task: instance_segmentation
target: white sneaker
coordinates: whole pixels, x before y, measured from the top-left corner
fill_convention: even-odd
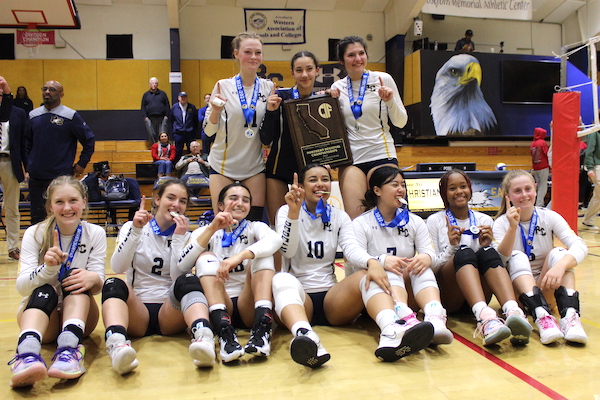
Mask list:
[[[564,336],[567,341],[584,344],[587,344],[588,338],[581,324],[580,317],[575,311],[571,316],[566,316],[565,318],[561,318],[560,323],[560,329]]]
[[[215,363],[215,357],[216,359],[214,336],[212,331],[209,327],[204,327],[195,332],[196,337],[192,339],[189,348],[189,354],[194,360],[195,367],[212,367]]]
[[[600,229],[600,228],[599,228],[593,224],[589,224],[584,222],[582,222],[583,227],[584,225],[584,229],[586,229],[592,231],[598,232]]]
[[[220,354],[221,360],[225,363],[227,363],[238,359],[244,355],[244,350],[241,346],[238,341],[236,331],[232,325],[228,325],[221,329],[219,334],[220,350]]]
[[[138,365],[138,361],[136,358],[136,351],[131,346],[131,342],[125,338],[125,336],[119,333],[114,333],[106,339],[107,351],[112,361],[112,368],[118,373],[122,375],[126,374],[134,370]]]
[[[452,343],[453,339],[453,335],[451,331],[447,328],[446,324],[447,320],[446,310],[442,308],[440,311],[439,315],[431,314],[426,314],[423,321],[429,322],[433,325],[434,329],[434,334],[432,342],[437,345],[444,344],[448,344]]]
[[[535,323],[540,335],[540,340],[542,344],[550,344],[555,342],[564,337],[563,333],[557,324],[555,319],[552,315],[548,315],[537,319]]]
[[[313,330],[309,330],[305,328],[300,328],[290,345],[290,351],[292,359],[297,363],[311,368],[315,368],[319,367],[325,363],[330,359],[330,355],[322,345],[319,337]]]
[[[519,308],[515,307],[506,314],[506,325],[510,328],[512,336],[510,340],[513,345],[525,345],[529,343],[529,339],[531,335],[532,331],[532,327],[528,321],[523,311]]]
[[[389,324],[381,331],[379,345],[374,355],[381,360],[387,362],[392,362],[409,355],[417,352],[426,347],[431,343],[434,333],[433,325],[429,322],[421,322],[411,327],[407,327],[408,324],[403,319],[397,323]]]

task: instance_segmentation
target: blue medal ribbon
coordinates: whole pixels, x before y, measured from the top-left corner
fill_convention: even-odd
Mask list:
[[[479,235],[479,230],[477,227],[477,221],[475,215],[473,211],[469,209],[469,215],[470,227],[464,230],[462,234],[469,235],[473,236],[473,239],[478,239]],[[451,210],[446,210],[446,214],[449,220],[450,224],[454,226],[458,226],[457,220]],[[475,232],[472,231],[475,227]]]
[[[81,241],[82,233],[82,226],[83,225],[79,224],[72,239],[71,244],[69,248],[68,257],[62,265],[59,271],[58,279],[62,282],[67,272],[71,269],[71,265],[73,260]],[[61,241],[60,230],[57,223],[56,228],[58,232],[59,241],[59,245],[62,251],[62,245]]]
[[[382,227],[388,227],[392,228],[397,227],[402,227],[406,225],[409,221],[409,211],[404,208],[397,208],[395,216],[393,220],[388,224],[386,224],[384,219],[381,213],[377,207],[374,210],[374,215],[378,223]]]
[[[533,246],[533,242],[535,233],[537,226],[537,220],[538,218],[536,210],[534,209],[530,222],[527,238],[525,235],[525,231],[522,225],[519,224],[524,251],[529,258],[531,251]]]
[[[222,245],[223,249],[231,246],[237,239],[241,234],[246,227],[247,225],[247,220],[244,219],[231,233],[227,233],[224,229],[221,246]]]
[[[321,198],[317,204],[315,214],[312,214],[308,209],[305,201],[302,205],[303,208],[311,218],[313,220],[314,220],[320,217],[323,223],[328,223],[331,218],[331,206],[328,204]]]
[[[245,117],[246,125],[248,125],[252,123],[256,109],[257,102],[260,89],[260,82],[258,76],[255,80],[255,82],[251,101],[250,106],[248,106],[242,81],[241,77],[238,74],[235,79],[236,81],[236,87],[238,92],[238,96],[240,100],[241,107]]]
[[[292,91],[292,98],[295,99],[300,99],[300,97],[301,97],[297,88],[297,86],[294,86],[291,91]],[[309,97],[313,95],[315,93],[313,92],[312,91]]]
[[[359,90],[358,97],[357,101],[355,103],[353,93],[352,82],[350,76],[347,77],[348,83],[348,94],[350,106],[355,119],[358,119],[362,114],[362,106],[364,99],[369,75],[368,71],[365,71],[362,76],[361,82]]]
[[[176,224],[171,225],[171,226],[164,231],[161,231],[161,230],[158,224],[154,218],[150,221],[150,225],[155,235],[165,236],[169,236],[173,234],[175,229],[176,229]]]

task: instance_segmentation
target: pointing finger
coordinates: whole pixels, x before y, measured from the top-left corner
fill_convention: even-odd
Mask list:
[[[140,206],[139,211],[145,211],[145,204],[146,198],[144,194],[141,198]]]
[[[60,244],[59,235],[57,230],[54,230],[53,233],[53,246],[56,247],[60,248]]]
[[[381,87],[385,86],[383,82],[381,77],[379,77],[380,86],[383,86]]]
[[[271,93],[271,95],[275,95],[276,90],[276,86],[274,83]]]
[[[220,82],[217,82],[217,93],[215,94],[219,95],[221,94],[220,91]]]
[[[232,201],[230,201],[227,205],[224,210],[224,212],[231,212],[233,210],[234,202]]]
[[[298,186],[298,175],[295,171],[294,173],[293,181],[293,185]]]

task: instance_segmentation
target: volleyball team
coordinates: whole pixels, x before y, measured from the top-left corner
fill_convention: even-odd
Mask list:
[[[292,331],[290,350],[293,361],[315,369],[331,359],[313,325],[346,326],[366,311],[382,331],[374,356],[391,363],[431,345],[450,345],[454,336],[446,326],[447,314],[471,310],[484,345],[492,345],[508,338],[513,345],[527,345],[533,330],[525,314],[531,315],[544,345],[563,340],[585,344],[588,339],[579,319],[580,309],[573,268],[587,256],[587,247],[557,212],[535,207],[536,194],[533,176],[522,170],[509,171],[502,182],[502,207],[496,220],[467,206],[473,192],[468,174],[458,170],[447,171],[440,180],[440,192],[445,208],[424,221],[407,209],[405,180],[397,160],[388,122],[402,128],[407,122],[407,114],[393,79],[387,73],[367,70],[367,46],[361,37],[349,36],[338,42],[338,57],[348,76],[334,83],[328,92],[339,99],[355,164],[339,168],[338,175],[346,212],[329,206],[332,177],[328,166],[313,164],[297,171],[288,122],[280,107],[283,100],[311,97],[320,67],[313,53],[302,51],[290,61],[296,85],[289,89],[276,89],[273,82],[256,76],[263,59],[261,37],[249,31],[238,35],[232,43],[240,74],[216,83],[206,115],[205,134],[217,136],[210,153],[210,191],[216,215],[210,224],[190,232],[185,212],[190,197],[184,181],[169,179],[154,196],[155,213],[146,210],[144,197],[135,217],[121,228],[111,262],[113,272],[127,276],[105,278],[106,236],[103,228],[82,220],[87,201],[85,187],[72,177],[58,177],[47,190],[48,219],[27,229],[23,237],[17,291],[24,296],[17,315],[20,330],[15,357],[11,361],[11,387],[30,386],[47,376],[72,380],[85,373],[83,339],[95,329],[101,312],[93,296],[101,292],[106,345],[114,371],[126,375],[139,365],[130,339],[150,335],[174,335],[190,329],[189,355],[196,367],[212,367],[217,358],[228,364],[245,355],[269,357],[273,322]],[[337,281],[334,264],[338,246],[344,251],[346,277]],[[42,343],[58,343],[49,369],[40,354]],[[235,329],[251,329],[247,344],[239,343]],[[493,293],[502,307],[502,317],[488,305]],[[261,144],[272,146],[265,166],[262,157]],[[260,221],[265,207],[274,230]],[[559,324],[551,312],[555,305],[560,315]],[[554,236],[566,247],[553,247]],[[416,318],[420,309],[424,320]]]

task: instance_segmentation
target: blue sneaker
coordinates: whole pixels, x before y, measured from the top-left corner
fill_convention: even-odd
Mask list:
[[[52,360],[54,361],[53,365],[48,369],[48,376],[61,379],[74,379],[79,377],[86,372],[83,359],[85,352],[84,345],[80,344],[75,348],[66,347],[64,348],[59,348],[56,352]]]
[[[24,354],[16,354],[14,358],[7,364],[12,366],[11,367],[12,376],[10,384],[11,387],[22,387],[31,386],[39,380],[44,379],[47,375],[47,368],[43,359],[39,354],[29,353]]]

